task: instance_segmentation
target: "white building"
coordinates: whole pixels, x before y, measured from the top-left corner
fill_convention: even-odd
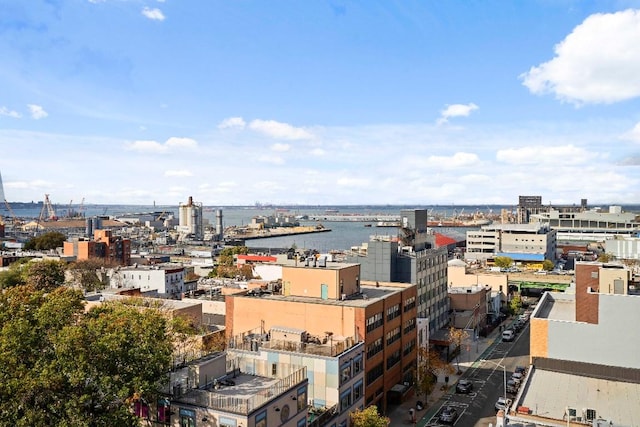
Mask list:
[[[139,288],[142,293],[151,293],[170,297],[179,298],[183,293],[193,289],[186,289],[185,284],[185,267],[178,264],[160,264],[162,265],[142,266],[133,266],[123,267],[111,271],[110,278],[111,287],[122,288]]]
[[[494,224],[482,226],[480,230],[472,230],[466,232],[467,248],[464,259],[473,260],[484,260],[498,256],[506,256],[511,258],[515,261],[543,261],[547,259],[554,261],[556,257],[557,245],[556,231],[551,229],[548,225],[541,223],[529,223],[527,224]]]

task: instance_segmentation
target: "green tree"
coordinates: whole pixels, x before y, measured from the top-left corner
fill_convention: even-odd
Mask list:
[[[606,263],[610,262],[615,258],[613,254],[603,252],[603,253],[600,254],[597,259],[598,262]]]
[[[455,344],[456,360],[457,374],[460,375],[461,373],[459,366],[460,356],[461,351],[463,342],[469,338],[469,334],[463,329],[459,329],[451,326],[448,333],[449,341]]]
[[[513,263],[513,259],[509,257],[503,256],[498,256],[494,258],[494,261],[495,265],[501,268],[507,268],[511,267]]]
[[[62,261],[49,260],[35,261],[35,260],[28,263],[22,271],[24,276],[24,281],[28,284],[39,290],[49,291],[63,284],[65,280],[65,270],[66,266]]]
[[[150,400],[164,379],[171,365],[172,342],[168,333],[166,315],[157,309],[143,309],[118,303],[106,303],[85,313],[82,292],[65,287],[57,287],[48,292],[27,285],[9,288],[0,293],[0,372],[0,426],[36,427],[53,426],[105,426],[138,426],[140,421],[129,411],[132,396],[143,396]]]
[[[418,395],[427,397],[433,390],[437,382],[437,378],[438,374],[450,374],[456,372],[451,365],[440,357],[438,352],[431,348],[418,348],[418,359],[416,377],[416,388]]]
[[[386,427],[390,425],[390,419],[379,414],[376,405],[372,405],[362,410],[357,410],[350,415],[353,427]]]
[[[510,309],[513,314],[519,313],[522,307],[523,303],[522,298],[518,295],[514,295],[509,303],[509,305]]]
[[[24,250],[48,250],[55,249],[59,247],[62,247],[67,238],[65,234],[55,231],[51,232],[47,232],[39,236],[37,236],[27,241],[24,246]]]
[[[22,265],[17,263],[14,263],[10,265],[9,269],[4,271],[0,271],[0,288],[3,289],[26,284],[25,283],[24,277],[21,271]]]
[[[86,291],[98,291],[102,289],[106,286],[106,276],[103,272],[104,267],[105,268],[113,267],[110,263],[103,260],[95,259],[90,259],[73,262],[67,268],[70,278],[70,284]]]
[[[542,266],[543,270],[547,271],[551,271],[554,269],[555,265],[553,261],[546,259],[545,259]]]

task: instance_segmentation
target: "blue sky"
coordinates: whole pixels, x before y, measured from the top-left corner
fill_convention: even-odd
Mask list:
[[[8,201],[43,200],[45,192],[55,204],[85,198],[85,203],[178,204],[190,196],[206,205],[272,204],[516,204],[518,195],[542,195],[544,203],[579,203],[582,197],[594,204],[640,202],[640,1],[357,1],[0,0],[0,168]]]

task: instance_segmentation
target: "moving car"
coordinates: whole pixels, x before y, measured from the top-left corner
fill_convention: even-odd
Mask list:
[[[453,424],[458,417],[459,415],[456,409],[452,407],[448,406],[444,408],[439,417],[439,421],[443,423]]]
[[[473,388],[473,384],[470,380],[460,379],[456,385],[456,393],[464,393],[466,394],[471,392]]]
[[[503,397],[499,397],[496,403],[495,404],[495,410],[497,411],[501,410],[505,410],[509,407],[511,403],[511,399],[506,399]]]
[[[514,340],[515,336],[514,330],[508,329],[502,332],[502,340],[506,342],[509,342]]]

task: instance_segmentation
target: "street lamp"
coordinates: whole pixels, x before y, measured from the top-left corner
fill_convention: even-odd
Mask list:
[[[506,374],[506,367],[503,365],[499,363],[493,361],[491,360],[483,359],[480,361],[484,362],[488,362],[494,364],[495,366],[503,368],[504,388],[504,396],[505,406],[507,401],[506,396],[506,387],[507,383]]]

